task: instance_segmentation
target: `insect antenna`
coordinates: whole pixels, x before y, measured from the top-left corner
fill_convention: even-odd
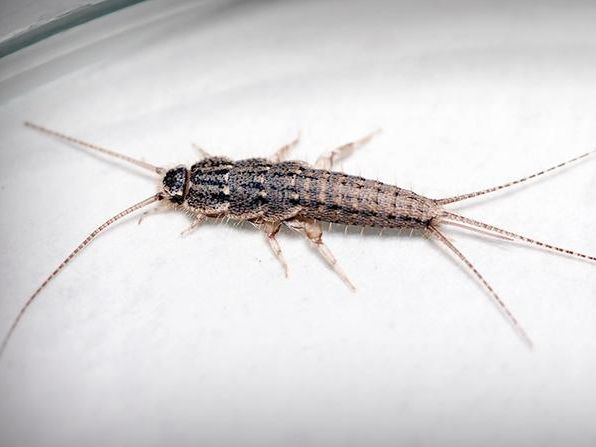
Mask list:
[[[457,249],[449,239],[445,236],[435,227],[431,225],[427,229],[436,239],[442,243],[465,264],[470,271],[479,281],[489,293],[499,309],[522,339],[532,350],[533,344],[528,335],[508,308],[492,287],[469,260],[464,256],[462,252]]]
[[[4,338],[0,347],[0,357],[2,356],[11,337],[23,316],[28,308],[39,294],[47,285],[51,280],[57,276],[59,272],[63,270],[79,252],[89,245],[96,236],[112,224],[124,217],[138,210],[155,202],[163,199],[160,192],[120,212],[109,219],[98,227],[85,238],[83,242],[76,247],[64,260],[44,281],[30,297],[21,308],[18,314]]]
[[[588,152],[567,161],[561,163],[557,165],[533,174],[507,183],[497,186],[478,191],[452,197],[435,200],[437,204],[442,205],[457,202],[487,194],[511,187],[512,186],[516,185],[541,176],[564,167],[565,166],[585,158],[595,153],[596,149],[595,150]]]
[[[90,143],[81,140],[41,126],[30,122],[25,122],[23,125],[41,132],[78,145],[128,162],[140,167],[154,172],[160,174],[164,172],[164,168],[155,166],[147,162],[140,160],[131,157],[97,145]]]

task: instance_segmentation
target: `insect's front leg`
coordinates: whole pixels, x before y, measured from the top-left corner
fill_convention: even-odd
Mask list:
[[[322,229],[320,223],[314,220],[297,217],[283,222],[290,228],[302,234],[310,240],[324,259],[351,290],[355,291],[356,288],[347,275],[339,265],[336,259],[329,249],[322,240]]]
[[[213,156],[203,148],[197,144],[195,143],[191,143],[191,146],[196,149],[203,158],[209,158]]]
[[[314,164],[315,168],[330,170],[335,162],[350,155],[353,151],[369,142],[376,134],[380,133],[380,128],[362,138],[352,142],[343,145],[339,147],[321,155]]]
[[[140,216],[137,222],[138,225],[142,225],[141,224],[146,217],[152,214],[156,214],[156,213],[165,211],[168,208],[161,205],[158,205],[148,210],[143,212]]]
[[[202,214],[194,214],[193,222],[192,222],[190,226],[183,230],[180,234],[181,237],[185,237],[192,233],[200,224],[206,220],[206,216]]]
[[[288,153],[299,143],[300,139],[300,132],[294,140],[278,149],[269,159],[271,162],[277,163],[283,161],[287,158]]]

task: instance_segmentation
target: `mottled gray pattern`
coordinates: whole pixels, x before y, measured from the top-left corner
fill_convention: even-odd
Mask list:
[[[210,157],[195,164],[190,168],[187,189],[182,205],[191,211],[209,216],[224,215],[237,219],[274,222],[300,217],[335,223],[363,226],[393,228],[426,228],[441,211],[435,201],[398,187],[360,177],[311,167],[301,161],[285,161],[276,163],[264,158],[255,158],[236,161],[221,157]]]

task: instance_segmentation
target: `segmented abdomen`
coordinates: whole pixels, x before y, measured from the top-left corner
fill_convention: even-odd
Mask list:
[[[214,157],[193,165],[190,174],[190,185],[186,201],[188,207],[199,212],[225,215],[242,220],[262,219],[272,221],[281,221],[297,216],[341,224],[390,228],[425,228],[441,211],[434,201],[404,189],[377,181],[336,172],[313,168],[302,162],[290,161],[275,163],[265,159],[249,159],[237,161]]]
[[[366,226],[390,228],[424,228],[439,213],[433,201],[404,189],[377,181],[336,172],[312,169],[305,169],[304,174],[296,177],[296,186],[300,193],[301,215],[323,221],[359,226]]]

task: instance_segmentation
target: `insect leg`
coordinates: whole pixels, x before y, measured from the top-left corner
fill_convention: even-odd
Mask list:
[[[287,158],[288,153],[299,143],[300,139],[300,132],[294,140],[278,149],[269,159],[275,163],[283,161]]]
[[[169,210],[167,209],[169,208],[162,206],[157,206],[143,212],[140,216],[137,222],[138,226],[139,225],[143,222],[146,217],[150,215],[155,214]]]
[[[310,219],[303,219],[295,218],[284,222],[288,227],[302,234],[311,241],[325,260],[350,289],[355,292],[356,288],[347,275],[339,265],[335,257],[324,243],[322,240],[322,229],[320,223]]]
[[[284,276],[288,278],[288,266],[283,255],[281,248],[276,238],[278,233],[281,228],[281,222],[252,222],[255,226],[265,232],[266,237],[270,247],[273,253],[278,260],[281,264],[284,271]]]
[[[197,150],[199,151],[200,155],[204,158],[208,158],[212,157],[212,155],[197,144],[193,143],[191,143],[191,146]]]
[[[201,214],[195,214],[194,217],[193,221],[190,226],[183,230],[180,234],[181,237],[185,237],[192,233],[201,223],[205,221],[206,218],[207,217]]]
[[[382,130],[378,129],[362,138],[352,142],[343,145],[339,147],[321,155],[314,164],[315,168],[330,170],[335,162],[350,155],[354,150],[366,144],[376,135]]]
[[[470,271],[489,293],[501,312],[513,327],[520,337],[532,348],[533,344],[531,340],[516,318],[513,315],[502,300],[497,294],[492,287],[469,260],[460,252],[448,238],[436,228],[432,226],[428,226],[428,231],[434,238],[443,244],[465,264]]]

